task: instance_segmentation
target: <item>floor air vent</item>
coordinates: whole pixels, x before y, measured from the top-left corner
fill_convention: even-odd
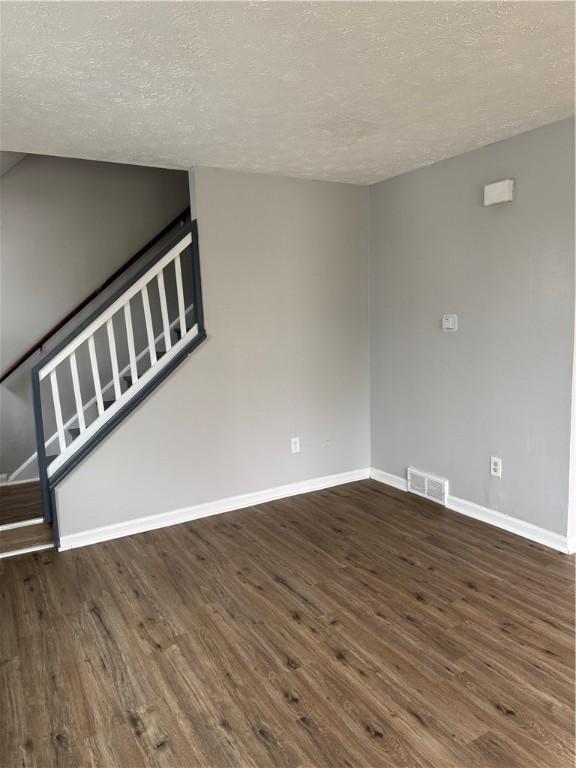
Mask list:
[[[447,501],[448,491],[448,480],[436,477],[419,471],[413,468],[408,468],[408,491],[424,497],[441,504],[445,506]]]

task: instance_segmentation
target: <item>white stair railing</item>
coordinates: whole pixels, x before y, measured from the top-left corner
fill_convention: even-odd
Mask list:
[[[58,472],[107,425],[136,398],[141,399],[154,380],[169,366],[174,366],[196,338],[204,335],[202,318],[197,251],[191,248],[192,232],[188,231],[163,255],[137,277],[90,321],[36,367],[32,375],[37,377],[35,402],[37,426],[41,426],[40,437],[44,435],[46,414],[55,426],[55,434],[42,444],[43,449],[51,443],[57,452],[45,460],[44,472],[48,482]],[[141,303],[143,322],[136,327],[133,310],[134,302]],[[69,383],[65,418],[61,383],[65,380]],[[192,262],[188,271],[183,271],[183,258],[190,257]],[[101,379],[105,368],[110,380],[103,387]],[[145,347],[137,353],[138,343],[135,330]],[[185,302],[185,287],[192,299],[187,306]],[[104,399],[107,390],[113,391],[113,400]],[[119,342],[125,359],[119,360]],[[171,290],[167,290],[167,281],[170,277]],[[88,418],[88,414],[95,411],[94,418]],[[85,397],[86,390],[90,390],[90,398]],[[74,413],[69,415],[72,402]],[[39,451],[43,460],[45,451]]]
[[[78,427],[82,433],[85,429],[85,414],[96,406],[96,396],[94,395],[84,403],[80,400],[75,402],[76,412],[63,424],[65,433],[71,428]],[[134,382],[138,380],[137,366],[147,354],[147,349],[143,349],[140,353],[136,354],[134,345],[132,325],[127,335],[129,347],[130,362],[119,371],[119,377],[121,381],[128,373]],[[15,470],[8,477],[8,483],[16,480],[37,461],[37,452],[34,452]],[[76,358],[76,353],[72,353],[70,360],[71,373],[74,386],[74,392],[79,391],[80,386],[77,373]],[[54,432],[44,443],[47,452],[51,452],[51,448],[58,439],[58,433]],[[168,325],[171,332],[182,326],[181,318],[177,318]],[[111,378],[102,388],[103,398],[113,387],[113,382]],[[185,318],[192,313],[194,308],[193,303],[185,307]],[[158,334],[155,339],[156,346],[162,341],[164,334]],[[123,308],[129,311],[129,304]],[[38,479],[37,474],[32,478],[27,479]],[[189,327],[195,327],[193,323]]]

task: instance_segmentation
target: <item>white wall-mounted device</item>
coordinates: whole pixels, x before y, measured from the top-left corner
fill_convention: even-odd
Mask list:
[[[484,186],[484,206],[488,206],[501,203],[513,201],[514,197],[514,179],[506,179],[488,184]]]
[[[447,314],[442,316],[442,320],[441,325],[443,331],[449,331],[454,332],[458,330],[458,316],[455,314]]]

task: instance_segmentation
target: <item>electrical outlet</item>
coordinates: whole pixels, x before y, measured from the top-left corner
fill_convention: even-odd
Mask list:
[[[498,457],[490,456],[490,474],[495,477],[502,478],[502,459]]]
[[[292,454],[296,454],[301,452],[300,439],[299,437],[295,437],[291,438],[291,452]]]

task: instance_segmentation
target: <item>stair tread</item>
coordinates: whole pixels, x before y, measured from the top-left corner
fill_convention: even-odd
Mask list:
[[[40,517],[42,517],[42,507],[40,483],[37,481],[32,481],[28,483],[22,483],[11,485],[0,486],[0,525],[10,524]]]
[[[43,522],[36,524],[23,527],[0,531],[0,555],[10,552],[41,545],[49,545],[53,544],[52,529],[49,524]]]

